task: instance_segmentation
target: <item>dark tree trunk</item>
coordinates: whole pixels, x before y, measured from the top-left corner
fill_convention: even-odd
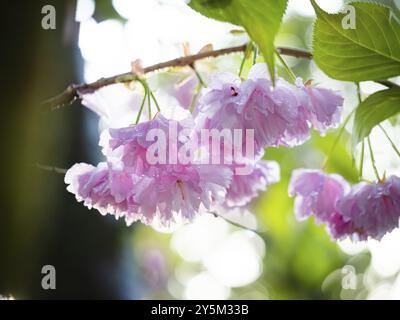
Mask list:
[[[40,112],[40,101],[60,92],[71,82],[79,82],[82,62],[77,47],[78,26],[74,21],[75,1],[2,1],[2,47],[1,70],[2,74],[1,93],[1,106],[3,114],[0,119],[1,141],[1,196],[0,227],[0,294],[11,294],[18,298],[125,298],[131,296],[121,291],[120,273],[122,240],[122,225],[89,211],[74,200],[73,195],[66,191],[62,175],[37,169],[35,163],[49,164],[68,168],[75,162],[88,161],[90,155],[85,147],[84,130],[85,111],[77,102],[72,106],[49,113]],[[56,290],[43,290],[41,286],[41,270],[43,265],[53,265],[56,269]],[[56,30],[42,30],[41,23],[43,16],[40,9],[48,3],[56,8]]]

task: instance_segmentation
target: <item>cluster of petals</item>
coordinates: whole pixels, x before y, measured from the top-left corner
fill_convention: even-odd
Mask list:
[[[107,162],[101,163],[96,167],[83,163],[74,165],[66,174],[65,181],[68,185],[68,190],[76,195],[77,200],[82,202],[90,208],[95,208],[103,214],[113,214],[117,218],[124,217],[128,225],[137,220],[147,224],[157,223],[166,226],[174,222],[189,221],[203,208],[210,210],[214,205],[225,205],[229,207],[242,206],[246,204],[260,193],[265,190],[267,185],[279,180],[279,168],[275,162],[257,161],[251,174],[239,178],[234,174],[235,164],[205,164],[194,161],[186,164],[176,163],[151,163],[147,160],[148,150],[153,144],[145,138],[150,129],[157,129],[163,131],[167,138],[171,127],[177,128],[178,132],[188,128],[189,121],[181,121],[169,120],[159,114],[152,120],[128,127],[115,129],[109,129],[103,132],[101,142]],[[170,140],[166,139],[164,147],[167,152],[170,148]],[[178,142],[177,149],[184,143]]]
[[[332,238],[337,239],[349,237],[355,240],[366,240],[370,238],[379,240],[386,234],[399,226],[400,212],[400,178],[393,175],[383,181],[370,183],[362,182],[351,187],[341,176],[334,174],[329,175],[321,171],[298,169],[293,172],[289,189],[289,195],[296,196],[295,203],[295,212],[298,219],[304,219],[313,214],[316,222],[325,224]]]
[[[217,73],[209,87],[203,89],[192,117],[179,121],[168,119],[159,113],[151,120],[133,125],[126,124],[137,116],[139,100],[133,93],[126,100],[131,107],[126,108],[126,102],[121,102],[124,113],[115,122],[113,118],[112,98],[104,103],[100,94],[82,93],[83,103],[107,121],[106,129],[101,134],[100,143],[106,161],[94,166],[82,163],[74,165],[65,175],[66,188],[88,207],[97,209],[103,214],[112,214],[117,218],[124,218],[128,224],[138,221],[148,224],[159,223],[165,226],[180,221],[191,221],[201,209],[211,210],[215,207],[233,208],[247,206],[270,185],[280,180],[280,170],[277,162],[262,160],[265,148],[275,146],[294,146],[302,143],[309,138],[312,126],[323,134],[329,127],[335,127],[339,121],[343,99],[333,91],[304,85],[300,80],[293,86],[280,78],[273,88],[264,64],[256,64],[250,71],[248,79],[243,81],[230,73]],[[171,162],[171,150],[177,150],[199,136],[202,129],[230,130],[241,129],[244,136],[251,129],[255,137],[251,142],[256,154],[226,161],[224,153],[220,163],[209,162],[203,163],[204,153],[210,157],[210,146],[197,145],[200,155],[197,160],[183,163],[179,161]],[[189,77],[165,90],[176,99],[183,108],[189,108],[198,79]],[[158,144],[157,157],[164,157],[165,162],[150,162],[148,155],[154,152],[154,140],[148,139],[148,133],[154,129],[164,132],[166,139]],[[170,139],[172,126],[178,135],[184,131],[183,139]],[[250,169],[247,174],[239,174],[237,170],[244,166]],[[241,149],[247,150],[248,141],[243,135]],[[218,148],[224,151],[227,141],[222,139]],[[121,120],[124,125],[116,125]]]
[[[259,160],[254,163],[250,174],[245,175],[233,174],[231,183],[227,191],[224,204],[227,208],[234,207],[242,207],[247,205],[262,192],[265,192],[269,185],[279,182],[280,178],[280,168],[278,163],[274,161]],[[234,168],[238,164],[233,164]]]
[[[250,71],[247,79],[243,81],[238,77],[229,73],[219,73],[215,75],[209,87],[205,89],[197,107],[197,113],[204,126],[211,128],[222,129],[226,128],[235,129],[241,129],[244,134],[246,129],[254,130],[254,146],[256,151],[261,152],[267,147],[286,146],[294,146],[304,143],[310,136],[310,130],[312,126],[322,134],[329,128],[335,127],[339,124],[343,101],[342,97],[334,91],[326,89],[304,85],[301,79],[297,79],[296,84],[291,84],[278,77],[276,87],[273,87],[265,65],[261,63],[254,65]]]
[[[173,120],[168,120],[161,115],[157,115],[153,120],[141,123],[135,126],[117,129],[109,129],[106,133],[110,137],[107,141],[107,145],[103,145],[103,150],[106,154],[109,163],[102,163],[95,167],[84,164],[76,164],[66,173],[65,182],[69,185],[68,190],[76,195],[78,201],[83,201],[86,206],[97,208],[100,212],[113,214],[118,218],[123,216],[128,224],[138,220],[148,224],[158,222],[163,225],[168,225],[172,222],[191,220],[202,205],[209,210],[213,201],[222,201],[232,178],[232,172],[229,167],[213,165],[202,165],[194,163],[184,164],[177,163],[173,164],[161,163],[149,164],[146,158],[147,151],[151,144],[146,138],[147,132],[152,128],[167,130]],[[164,146],[168,150],[168,143]],[[178,128],[184,128],[180,124]]]

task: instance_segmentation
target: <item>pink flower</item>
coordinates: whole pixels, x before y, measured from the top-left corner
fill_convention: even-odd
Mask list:
[[[295,203],[295,211],[297,218],[301,220],[307,218],[311,213],[315,216],[317,223],[325,223],[333,239],[349,237],[355,240],[366,240],[370,237],[379,240],[388,232],[399,226],[400,212],[400,177],[392,176],[383,182],[367,183],[362,182],[350,188],[343,178],[337,175],[329,175],[316,170],[305,170],[301,169],[294,172],[290,183],[289,192],[291,196],[298,194]]]
[[[100,144],[103,148],[103,153],[110,159],[120,159],[123,163],[126,169],[139,174],[147,171],[155,165],[147,160],[149,148],[157,142],[159,143],[159,149],[154,151],[154,162],[159,158],[160,162],[169,163],[170,145],[173,144],[176,151],[178,152],[179,148],[183,146],[183,142],[179,141],[180,136],[182,139],[184,129],[188,129],[193,125],[190,119],[183,121],[170,120],[158,113],[153,120],[148,121],[129,127],[114,129],[110,129],[102,134]],[[170,136],[174,134],[177,136]]]
[[[138,220],[144,223],[149,224],[156,222],[166,226],[178,221],[191,221],[199,211],[201,205],[209,210],[214,201],[223,201],[226,191],[231,181],[232,172],[226,167],[222,168],[202,166],[171,166],[165,167],[161,170],[153,172],[153,175],[144,175],[138,176],[119,169],[114,169],[112,164],[100,163],[97,168],[86,164],[75,164],[66,174],[65,181],[68,185],[67,190],[74,194],[78,201],[83,201],[85,206],[99,210],[103,214],[113,214],[117,218],[124,217],[128,225]]]
[[[203,89],[196,111],[196,117],[197,123],[200,123],[199,127],[211,129],[225,129],[223,128],[233,129],[237,128],[242,130],[240,109],[244,102],[244,97],[241,91],[241,80],[236,75],[224,72],[215,74],[208,88]]]
[[[392,176],[383,182],[377,182],[369,184],[365,183],[360,183],[352,187],[352,191],[338,201],[337,206],[345,221],[350,221],[354,230],[354,236],[363,241],[369,237],[380,240],[386,233],[391,231],[395,228],[399,227],[400,209],[400,178],[396,176]]]
[[[109,160],[108,164],[102,163],[97,168],[84,164],[75,165],[66,173],[65,182],[69,185],[67,189],[76,195],[78,201],[84,201],[85,205],[96,208],[103,213],[110,213],[120,217],[124,217],[128,224],[138,220],[148,224],[156,222],[166,226],[176,221],[190,221],[198,213],[201,206],[210,210],[212,205],[223,202],[228,188],[232,179],[232,170],[226,165],[204,165],[190,162],[186,164],[165,162],[157,163],[149,163],[147,157],[148,152],[154,142],[147,139],[147,134],[153,129],[158,129],[165,137],[159,152],[166,151],[179,135],[170,140],[169,135],[172,126],[178,133],[184,127],[182,123],[166,119],[158,114],[154,120],[139,124],[133,127],[109,130],[110,140],[102,146]],[[177,141],[178,146],[184,143]]]
[[[280,178],[280,172],[279,163],[273,161],[260,160],[253,165],[252,172],[249,174],[242,175],[234,174],[225,199],[224,205],[227,207],[242,207],[246,205],[255,198],[262,192],[265,192],[269,185],[279,182]],[[240,165],[234,163],[233,170]]]
[[[292,196],[297,195],[295,202],[295,212],[296,216],[299,220],[303,220],[307,218],[312,214],[314,215],[317,223],[328,223],[336,211],[336,202],[350,190],[350,187],[346,181],[340,176],[335,174],[329,175],[317,170],[312,170],[298,169],[293,171],[289,186],[289,195]]]
[[[261,148],[273,146],[293,146],[301,144],[310,137],[310,132],[309,126],[306,118],[302,112],[301,103],[296,91],[291,85],[282,79],[278,79],[276,88],[271,89],[271,82],[266,79],[249,79],[243,83],[243,89],[247,94],[247,100],[242,111],[243,113],[243,124],[245,128],[254,128],[256,148]]]
[[[273,89],[265,64],[256,64],[250,71],[248,79],[242,82],[238,77],[227,73],[216,74],[209,88],[205,89],[197,107],[198,120],[204,127],[219,129],[241,129],[244,133],[246,129],[254,129],[254,138],[255,150],[259,155],[265,147],[278,146],[293,146],[301,144],[309,138],[311,124],[323,134],[330,127],[336,126],[339,120],[343,99],[331,90],[301,86],[298,82],[296,86],[278,78],[276,85]]]
[[[346,219],[337,209],[329,218],[330,219],[326,222],[328,231],[332,239],[342,239],[347,237],[351,237],[354,240],[361,240],[359,236],[355,236],[357,231],[354,226],[351,220]]]
[[[278,109],[272,98],[271,83],[268,79],[249,80],[241,83],[239,78],[233,75],[226,73],[220,73],[215,76],[209,87],[203,91],[203,94],[199,101],[197,121],[200,127],[219,130],[228,129],[232,130],[237,129],[242,130],[242,137],[243,147],[245,147],[246,141],[246,129],[253,130],[254,134],[254,147],[257,154],[261,154],[265,146],[277,145],[281,143],[291,115],[287,109]]]
[[[296,82],[297,87],[304,92],[303,100],[304,112],[306,113],[314,128],[324,135],[328,128],[333,128],[338,126],[340,119],[343,102],[343,98],[335,92],[331,90],[304,85],[302,80],[299,77]]]
[[[201,205],[210,210],[212,203],[216,200],[222,200],[230,183],[232,172],[226,168],[219,169],[214,166],[207,168],[203,166],[178,166],[176,167],[170,167],[166,170],[160,171],[157,175],[151,176],[143,176],[140,180],[134,187],[134,198],[136,202],[140,203],[139,212],[146,216],[153,214],[157,211],[159,220],[163,225],[167,225],[178,218],[184,221],[191,221],[199,211]]]
[[[189,109],[192,104],[193,99],[196,93],[196,91],[199,81],[192,68],[188,67],[178,67],[167,70],[169,71],[156,74],[154,77],[150,77],[149,82],[153,87],[158,89],[156,93],[167,94],[170,99],[170,104],[176,104],[185,109]]]
[[[240,78],[234,75],[227,72],[222,72],[220,73],[216,73],[213,77],[209,87],[202,90],[202,95],[200,99],[199,103],[201,107],[201,112],[208,114],[209,116],[213,116],[217,112],[218,112],[230,107],[237,108],[235,107],[240,106],[243,101],[241,90],[241,82]]]
[[[180,106],[188,110],[191,105],[195,94],[195,92],[199,82],[192,70],[190,70],[190,73],[186,72],[175,73],[169,77],[165,84],[161,86],[161,90],[165,91],[171,96],[175,98]]]
[[[99,115],[101,120],[101,124],[103,128],[113,127],[112,128],[128,126],[135,122],[136,116],[139,110],[143,96],[137,92],[128,89],[122,84],[114,84],[100,89],[93,92],[79,92],[79,95],[82,100],[82,104]],[[145,109],[143,113],[143,119],[147,116]]]
[[[115,215],[116,218],[126,216],[127,212],[136,211],[137,205],[131,198],[132,189],[136,179],[136,177],[127,173],[120,169],[114,169],[112,165],[108,163],[101,163],[96,167],[83,163],[79,163],[70,168],[65,175],[65,183],[68,184],[67,190],[75,195],[79,202],[83,201],[85,206],[97,209],[100,213],[104,215],[108,213]]]
[[[272,138],[273,142],[267,142],[266,146],[279,146],[281,145],[290,147],[302,144],[310,137],[309,121],[304,112],[303,101],[302,96],[297,88],[283,79],[278,77],[275,88],[272,88],[270,77],[265,64],[260,63],[253,66],[249,73],[247,82],[251,81],[258,82],[261,86],[265,88],[264,80],[267,80],[271,91],[270,95],[274,104],[274,109],[268,110],[270,122],[265,130],[276,130],[274,134],[269,134],[270,139]],[[277,126],[280,122],[281,128],[272,129]],[[280,120],[285,118],[285,121]]]

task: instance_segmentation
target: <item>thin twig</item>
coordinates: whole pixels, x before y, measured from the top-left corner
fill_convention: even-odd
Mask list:
[[[55,166],[45,165],[37,163],[33,165],[31,165],[37,168],[42,170],[56,173],[61,174],[65,174],[67,171],[67,169],[61,168]]]
[[[311,60],[313,57],[312,53],[309,52],[301,49],[292,48],[284,47],[279,47],[275,49],[282,55],[291,56],[297,58],[301,58]]]
[[[209,211],[207,212],[217,218],[220,218],[224,220],[230,224],[236,227],[250,231],[255,233],[261,236],[263,236],[264,231],[259,231],[255,229],[247,227],[241,224],[231,220],[221,215],[214,211]]]
[[[138,75],[131,72],[127,72],[118,75],[100,79],[92,83],[68,86],[66,90],[58,95],[45,101],[43,105],[44,110],[53,110],[70,104],[80,97],[78,93],[91,93],[103,87],[114,84],[130,82],[138,79]],[[203,52],[193,55],[186,56],[167,61],[150,66],[143,69],[144,74],[167,68],[176,67],[189,66],[193,65],[195,61],[205,59],[205,58],[216,57],[228,54],[240,52],[245,52],[248,45],[244,43],[244,45]],[[281,47],[276,49],[280,54],[307,59],[312,59],[312,54],[303,50]]]

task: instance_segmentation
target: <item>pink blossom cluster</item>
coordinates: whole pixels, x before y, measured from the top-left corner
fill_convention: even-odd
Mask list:
[[[211,211],[216,205],[230,208],[246,206],[271,184],[279,181],[279,166],[276,162],[263,160],[264,150],[269,147],[298,145],[309,139],[311,127],[323,134],[328,128],[338,126],[343,99],[336,93],[330,90],[304,85],[300,79],[293,85],[279,78],[274,88],[263,64],[255,64],[251,70],[247,79],[243,80],[229,73],[217,73],[208,87],[202,90],[192,117],[181,121],[168,119],[159,113],[151,120],[134,125],[107,129],[101,135],[100,143],[106,160],[96,166],[80,163],[69,169],[64,180],[68,185],[67,189],[88,207],[97,209],[103,214],[113,214],[117,218],[123,217],[128,224],[138,220],[148,224],[157,222],[165,226],[178,221],[189,221],[204,208]],[[197,147],[199,152],[194,161],[187,162],[149,162],[149,153],[160,155],[164,151],[169,160],[173,150],[180,149],[189,141],[193,141],[203,129],[220,131],[228,129],[242,134],[241,145],[234,144],[233,149],[248,149],[249,145],[256,151],[255,155],[237,157],[223,153],[221,163],[204,162],[204,157],[211,157],[212,148],[203,141]],[[149,140],[148,133],[155,129],[165,134],[166,139],[158,143],[158,149],[154,153],[154,140]],[[100,113],[101,105],[93,105],[94,100],[83,95],[84,104]],[[176,140],[170,139],[171,134],[169,127],[175,127],[180,138]],[[216,149],[225,150],[229,141],[221,139]],[[194,86],[187,86],[189,93],[185,93],[185,97],[194,95]],[[239,169],[245,166],[250,168],[246,174],[239,174]],[[253,134],[254,140],[246,139],[249,129]]]
[[[250,71],[247,80],[243,81],[238,77],[229,73],[220,73],[215,76],[209,87],[205,89],[197,107],[197,116],[204,127],[222,129],[226,128],[239,129],[243,132],[247,129],[254,129],[254,143],[255,150],[261,153],[268,147],[285,146],[290,147],[302,144],[310,137],[310,130],[312,126],[322,134],[329,128],[335,127],[339,124],[343,101],[340,95],[331,90],[304,85],[302,80],[298,78],[294,86],[281,78],[277,78],[277,83],[274,89],[265,64],[255,64]]]
[[[334,174],[329,175],[318,170],[310,170],[298,169],[293,172],[289,189],[289,196],[297,195],[295,201],[295,212],[298,219],[302,220],[313,214],[316,222],[325,224],[332,238],[337,239],[350,237],[354,240],[364,240],[371,238],[380,240],[386,233],[391,231],[399,226],[400,212],[400,178],[396,176],[391,176],[383,181],[371,183],[361,182],[351,187],[341,176]]]

